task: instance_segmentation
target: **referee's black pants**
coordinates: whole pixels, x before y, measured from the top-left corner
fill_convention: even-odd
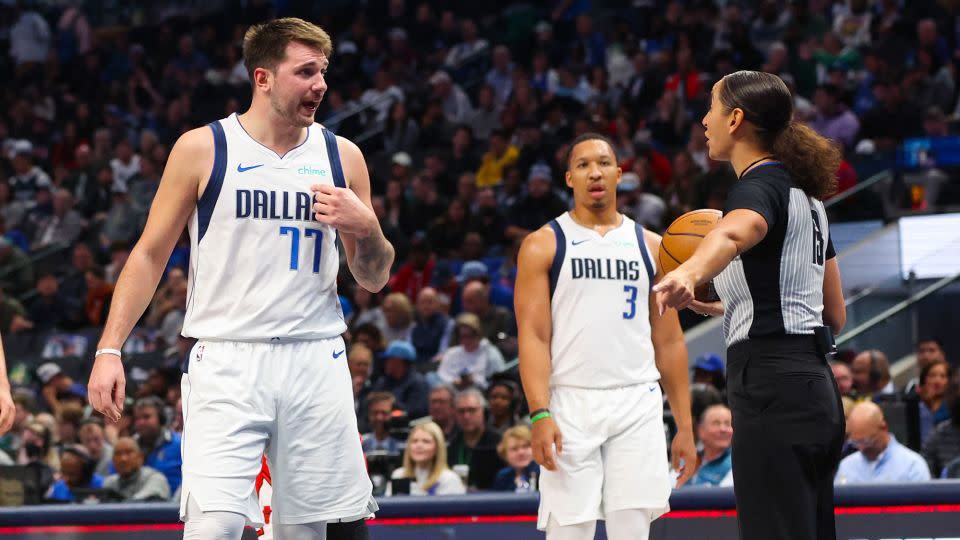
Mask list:
[[[732,468],[741,540],[835,540],[833,478],[840,459],[845,430],[843,411],[838,390],[830,368],[823,356],[817,354],[813,336],[788,336],[773,338],[751,339],[728,348],[728,398],[733,418]]]

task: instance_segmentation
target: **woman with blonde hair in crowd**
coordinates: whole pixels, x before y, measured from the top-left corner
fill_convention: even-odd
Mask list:
[[[410,479],[410,495],[439,495],[462,494],[466,492],[464,485],[459,476],[447,466],[446,442],[441,428],[435,422],[427,422],[413,427],[407,440],[403,458],[403,465],[392,473],[391,479]],[[392,481],[387,490],[387,495],[392,495]]]

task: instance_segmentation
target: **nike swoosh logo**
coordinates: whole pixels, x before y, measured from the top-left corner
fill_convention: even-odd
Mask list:
[[[253,169],[264,166],[262,165],[264,164],[259,164],[252,166],[247,167],[243,167],[242,164],[238,164],[237,171],[241,173]]]
[[[657,389],[657,386],[655,385],[653,386],[652,386],[648,389],[651,393],[652,392]]]
[[[570,243],[574,246],[590,241],[589,240],[591,239],[583,239],[585,240],[573,241]]]
[[[345,351],[346,350],[342,350],[338,352],[336,351],[332,353],[333,359],[338,359]]]

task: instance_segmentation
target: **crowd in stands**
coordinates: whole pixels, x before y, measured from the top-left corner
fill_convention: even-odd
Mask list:
[[[373,206],[398,255],[387,290],[373,294],[353,284],[344,265],[339,284],[350,346],[347,354],[360,430],[378,493],[439,494],[481,490],[535,491],[539,471],[531,456],[529,422],[514,363],[517,352],[513,289],[519,241],[570,206],[564,179],[566,144],[578,135],[592,130],[610,136],[624,174],[616,195],[620,210],[655,232],[691,208],[721,208],[735,177],[729,166],[709,160],[701,121],[713,82],[735,69],[761,69],[779,74],[795,94],[796,118],[838,142],[847,157],[838,173],[841,190],[857,184],[862,159],[892,159],[904,139],[916,136],[947,137],[958,114],[958,7],[934,1],[856,0],[594,2],[589,0],[519,3],[501,12],[473,2],[374,0],[362,2],[211,2],[207,12],[172,0],[100,10],[75,2],[0,2],[0,68],[7,76],[0,93],[7,105],[0,114],[0,334],[38,349],[35,363],[8,355],[17,408],[15,429],[0,440],[0,462],[28,466],[41,480],[40,499],[170,500],[178,497],[182,417],[178,366],[194,344],[180,335],[187,299],[188,237],[180,237],[156,294],[124,352],[153,354],[151,363],[129,367],[130,396],[120,424],[105,423],[86,406],[85,373],[67,371],[72,358],[88,358],[109,306],[114,284],[144,224],[173,143],[186,130],[243,110],[251,92],[239,49],[247,25],[273,15],[302,15],[331,29],[335,45],[318,122],[361,145],[371,171]],[[934,339],[918,346],[919,378],[906,389],[892,389],[884,353],[868,350],[834,366],[851,429],[837,483],[960,476],[960,422],[954,370]],[[691,485],[729,485],[731,420],[724,403],[724,364],[709,354],[692,362],[693,404],[703,461]],[[908,440],[896,440],[885,420],[891,393],[914,420]]]

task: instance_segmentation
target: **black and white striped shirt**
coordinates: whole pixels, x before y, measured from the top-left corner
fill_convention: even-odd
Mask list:
[[[822,202],[805,194],[794,182],[781,164],[773,162],[754,167],[730,191],[726,205],[725,214],[737,209],[748,209],[758,212],[768,224],[767,234],[759,243],[733,260],[713,281],[724,306],[724,333],[727,346],[752,338],[793,334],[812,334],[815,327],[822,326],[824,263],[835,255],[829,235],[828,221]]]

